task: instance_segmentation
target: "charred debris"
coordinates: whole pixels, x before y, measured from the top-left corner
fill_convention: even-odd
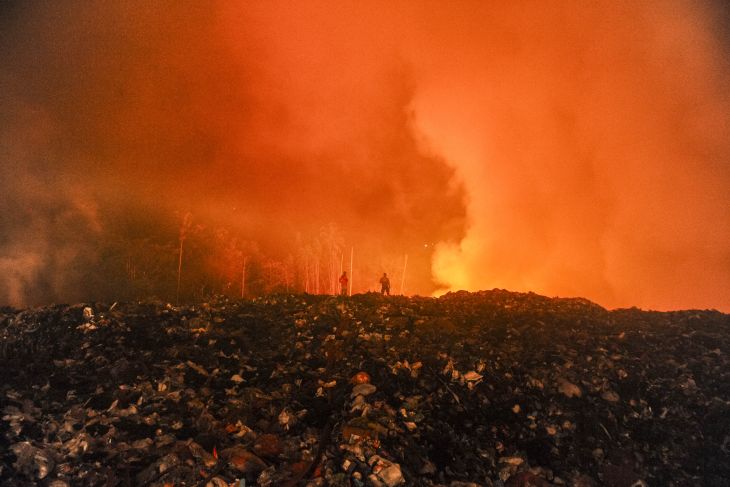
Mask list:
[[[730,486],[730,316],[716,311],[648,312],[635,309],[608,311],[584,299],[556,299],[497,290],[477,293],[454,292],[437,299],[416,297],[277,295],[244,301],[214,299],[202,305],[174,306],[162,302],[60,306],[22,310],[0,309],[0,484],[8,486],[356,486],[422,485],[427,486]]]

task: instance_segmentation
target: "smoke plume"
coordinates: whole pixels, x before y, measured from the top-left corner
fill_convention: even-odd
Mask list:
[[[479,7],[468,13],[439,12],[439,25],[459,25],[459,29],[448,28],[443,37],[434,36],[418,39],[428,57],[413,104],[426,147],[452,163],[467,189],[468,229],[460,243],[441,245],[434,259],[434,275],[450,289],[476,289],[497,287],[561,295],[584,295],[610,306],[637,305],[658,308],[729,306],[724,290],[730,283],[730,199],[725,189],[730,178],[730,109],[724,48],[714,36],[712,10],[680,2],[669,4],[608,3],[600,6],[553,5],[549,8],[526,9],[521,5]]]
[[[397,281],[407,253],[406,292],[427,294],[440,290],[499,288],[589,298],[607,306],[638,306],[662,309],[696,307],[730,308],[730,195],[730,131],[726,23],[714,4],[626,2],[578,5],[568,2],[491,5],[480,2],[306,2],[293,6],[285,2],[124,2],[32,3],[7,1],[0,12],[0,127],[0,302],[14,305],[115,298],[141,265],[147,277],[173,283],[180,215],[192,214],[196,224],[248,241],[283,262],[330,238],[340,254],[329,259],[331,271],[355,249],[354,292],[372,290],[385,270]],[[204,266],[226,275],[224,254],[223,245],[206,244]],[[171,250],[162,258],[138,257],[139,244]],[[155,262],[169,274],[151,272]],[[124,267],[124,278],[111,277]]]

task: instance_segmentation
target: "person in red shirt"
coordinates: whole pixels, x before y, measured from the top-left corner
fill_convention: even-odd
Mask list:
[[[341,286],[341,295],[346,296],[348,295],[348,279],[346,271],[344,272],[343,272],[339,279],[339,282]]]

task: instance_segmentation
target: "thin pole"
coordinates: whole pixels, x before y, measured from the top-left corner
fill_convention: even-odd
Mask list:
[[[403,295],[404,293],[404,287],[406,271],[407,264],[408,258],[408,254],[405,254],[404,259],[404,264],[402,276],[400,294]]]
[[[242,265],[242,269],[241,290],[241,298],[245,297],[244,296],[245,284],[245,270],[246,266],[247,256],[244,256]]]
[[[355,246],[351,247],[351,252],[350,271],[349,288],[348,295],[350,296],[352,295],[353,279],[353,267],[354,251],[354,247]]]
[[[341,252],[340,266],[340,270],[339,275],[340,277],[342,275],[344,268],[344,253]],[[336,275],[334,280],[335,288],[335,293],[337,293],[338,288],[337,284],[338,280]]]
[[[181,280],[182,257],[183,255],[183,246],[184,238],[180,238],[179,258],[178,269],[177,289],[176,294],[176,305],[180,304],[179,303],[179,299]]]
[[[315,294],[319,294],[319,290],[320,272],[320,263],[318,258],[315,264]]]
[[[331,288],[331,294],[337,295],[337,285],[338,281],[336,273],[336,253],[333,248],[330,254],[329,267],[329,281]]]

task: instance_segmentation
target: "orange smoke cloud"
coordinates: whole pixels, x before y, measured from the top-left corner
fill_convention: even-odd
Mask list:
[[[730,306],[726,291],[730,283],[730,197],[725,189],[730,178],[730,106],[726,83],[729,74],[722,58],[726,52],[713,34],[710,12],[680,2],[672,5],[551,6],[547,9],[525,9],[517,6],[487,7],[468,16],[440,11],[439,23],[457,23],[460,28],[420,40],[429,56],[413,105],[426,148],[450,161],[467,188],[469,225],[466,235],[458,244],[442,245],[434,258],[434,276],[449,289],[505,288],[559,295],[583,295],[609,306],[642,306],[661,309]]]
[[[311,235],[332,221],[341,231],[342,246],[356,248],[355,292],[372,289],[383,270],[395,275],[409,253],[408,291],[427,294],[436,290],[504,288],[558,295],[581,295],[605,305],[661,308],[712,307],[730,309],[726,293],[730,280],[730,103],[725,89],[727,43],[717,31],[719,15],[710,4],[555,4],[485,5],[481,2],[348,3],[216,3],[142,2],[39,4],[11,2],[4,6],[0,82],[3,153],[1,266],[9,277],[0,282],[0,301],[14,304],[112,297],[123,284],[107,283],[99,271],[117,255],[134,255],[131,237],[162,245],[178,238],[174,213],[193,212],[197,223],[217,228],[283,260],[308,244],[295,235]],[[214,270],[223,265],[238,273],[239,250],[225,248],[202,259]]]

